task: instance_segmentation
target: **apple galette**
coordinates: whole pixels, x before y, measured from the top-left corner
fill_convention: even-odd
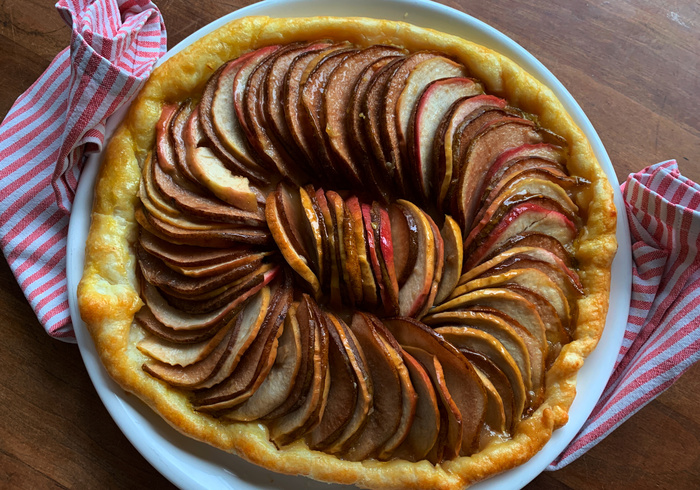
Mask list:
[[[97,184],[83,278],[79,288],[80,308],[105,367],[121,386],[137,395],[181,432],[276,471],[373,488],[460,488],[529,460],[567,419],[578,369],[601,335],[608,304],[610,266],[615,249],[615,214],[611,189],[584,136],[548,89],[502,55],[462,39],[398,22],[353,18],[257,19],[236,20],[202,39],[156,69],[109,145]]]

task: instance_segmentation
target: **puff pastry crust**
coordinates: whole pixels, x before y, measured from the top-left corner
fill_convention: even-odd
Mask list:
[[[399,22],[359,18],[315,18],[277,19],[254,17],[231,22],[179,53],[155,70],[108,146],[97,182],[83,276],[78,291],[80,312],[89,329],[101,359],[111,376],[127,391],[135,394],[180,432],[277,472],[305,475],[318,480],[385,489],[458,489],[528,461],[550,438],[553,430],[565,425],[576,390],[576,373],[601,336],[608,306],[610,267],[616,248],[615,232],[616,214],[609,182],[596,160],[586,138],[550,90],[508,58],[493,51],[460,38]],[[546,376],[545,401],[531,416],[520,423],[511,440],[492,443],[471,457],[463,457],[435,466],[425,461],[414,463],[400,460],[352,462],[309,449],[301,440],[278,450],[269,440],[264,424],[226,422],[193,410],[186,393],[149,376],[140,368],[147,359],[135,346],[144,333],[132,321],[142,304],[138,291],[134,247],[139,230],[134,216],[142,165],[155,140],[155,127],[163,105],[199,96],[210,75],[226,61],[261,46],[309,39],[347,40],[358,45],[389,44],[412,50],[436,50],[461,61],[486,86],[487,92],[507,99],[510,104],[538,116],[540,125],[566,138],[570,149],[568,172],[592,182],[574,196],[585,221],[574,252],[586,294],[578,300],[578,317],[573,341],[565,346]]]

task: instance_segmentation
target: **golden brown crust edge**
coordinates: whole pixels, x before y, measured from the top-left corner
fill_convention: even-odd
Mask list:
[[[79,306],[101,359],[111,376],[126,390],[137,395],[179,431],[275,471],[290,474],[303,474],[319,480],[376,488],[417,488],[446,489],[460,488],[528,461],[549,439],[553,430],[565,424],[575,393],[575,375],[600,338],[607,313],[611,263],[616,249],[613,192],[585,137],[550,90],[505,57],[477,45],[452,36],[398,22],[355,18],[270,19],[262,16],[237,20],[210,34],[157,68],[136,100],[125,121],[108,146],[98,180],[86,253],[84,275],[78,287]],[[154,128],[164,102],[178,102],[200,93],[206,80],[222,63],[258,46],[308,39],[346,39],[360,45],[393,44],[412,50],[429,49],[441,51],[462,61],[486,85],[488,92],[507,98],[510,103],[539,116],[541,125],[565,137],[571,146],[570,172],[593,183],[575,197],[586,218],[576,254],[587,295],[578,302],[579,313],[574,341],[567,345],[547,374],[545,401],[531,417],[520,424],[512,440],[491,445],[477,454],[438,465],[400,461],[355,463],[341,460],[324,453],[312,452],[300,441],[278,451],[269,441],[264,426],[254,423],[225,423],[192,411],[186,394],[148,376],[140,368],[146,358],[134,346],[141,330],[131,327],[133,316],[142,304],[136,289],[135,260],[132,247],[138,231],[134,215],[141,164],[154,141]]]

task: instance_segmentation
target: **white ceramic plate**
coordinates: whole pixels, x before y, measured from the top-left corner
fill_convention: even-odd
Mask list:
[[[607,383],[620,348],[629,308],[631,283],[631,265],[630,242],[624,206],[612,165],[600,139],[582,110],[565,88],[535,57],[497,30],[461,12],[425,0],[355,0],[351,2],[339,2],[332,0],[269,0],[231,13],[194,33],[169,52],[165,59],[201,37],[233,19],[250,15],[266,15],[276,17],[295,17],[319,15],[360,16],[405,21],[457,35],[491,48],[511,58],[553,90],[580,128],[584,131],[615,190],[615,202],[618,209],[617,235],[619,250],[613,264],[611,296],[606,328],[598,346],[579,372],[578,394],[571,408],[569,423],[555,433],[545,447],[526,464],[475,485],[473,489],[521,488],[534,478],[568,445],[586,420]],[[281,475],[263,469],[214,448],[181,435],[133,396],[127,394],[110,379],[100,362],[93,343],[78,312],[76,294],[83,267],[85,244],[89,226],[94,186],[100,159],[96,156],[87,162],[76,196],[69,227],[67,266],[70,309],[81,353],[95,388],[115,422],[140,453],[162,474],[179,487],[189,489],[235,488],[322,489],[348,487],[323,484],[306,478]],[[108,135],[114,130],[120,117],[116,114],[108,123]]]

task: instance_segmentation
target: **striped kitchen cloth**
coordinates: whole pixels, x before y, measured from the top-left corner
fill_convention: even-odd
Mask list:
[[[567,448],[547,469],[556,470],[566,466],[595,445],[650,401],[672,385],[674,381],[700,357],[700,258],[697,253],[700,246],[700,185],[680,175],[676,161],[672,160],[653,165],[629,177],[621,187],[626,206],[632,240],[633,272],[631,307],[623,342],[613,373],[593,412],[575,439]]]
[[[51,336],[73,342],[74,336],[68,309],[66,277],[66,244],[70,209],[86,154],[100,150],[105,136],[105,120],[139,91],[157,60],[167,49],[165,28],[159,9],[147,0],[60,0],[55,6],[67,24],[73,26],[70,46],[57,55],[45,72],[14,104],[0,126],[0,245],[13,273],[39,320]]]

